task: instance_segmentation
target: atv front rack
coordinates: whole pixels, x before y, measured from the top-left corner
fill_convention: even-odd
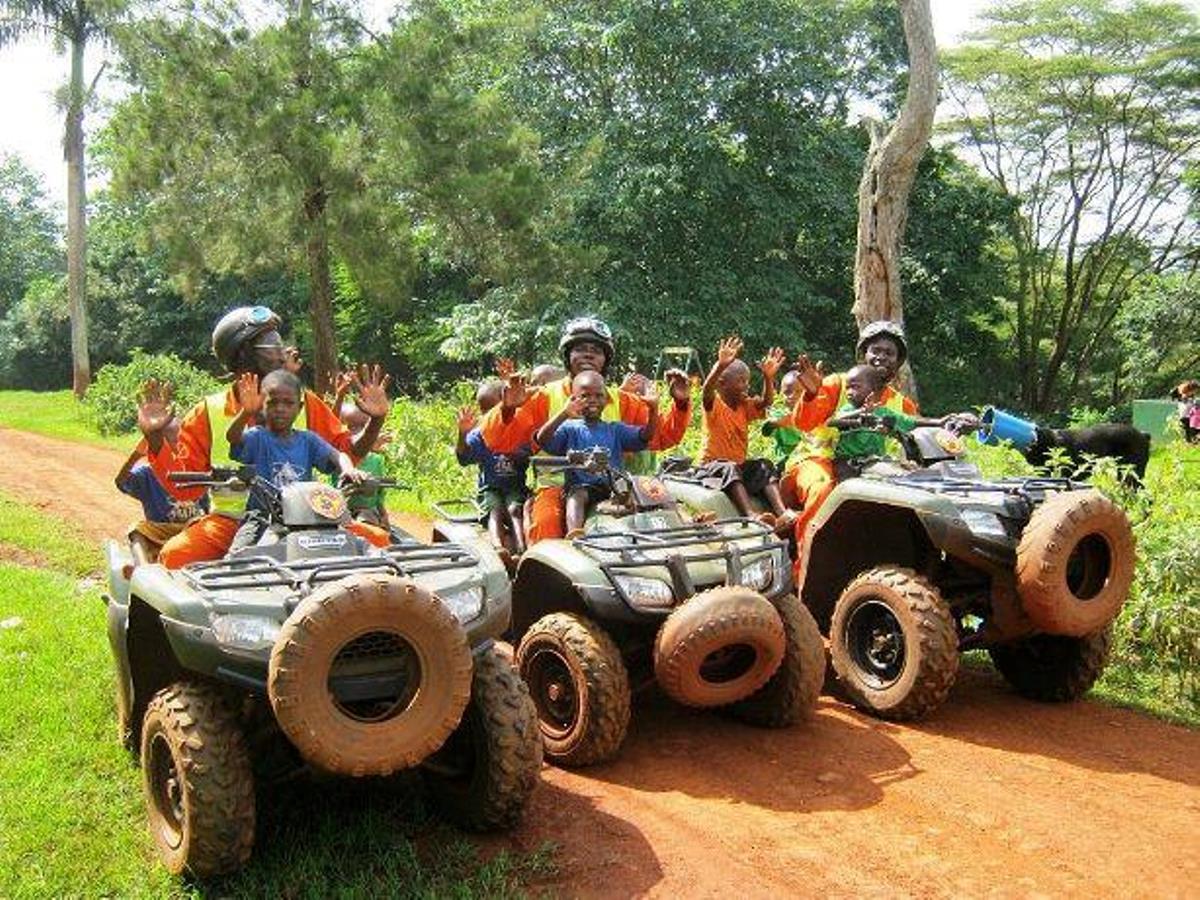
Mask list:
[[[318,584],[336,580],[351,574],[374,572],[392,573],[402,577],[476,566],[478,560],[466,548],[452,542],[426,545],[415,542],[411,544],[392,544],[376,555],[314,558],[283,563],[266,556],[248,556],[187,565],[180,570],[196,589],[206,591],[227,590],[237,588],[259,588],[284,587],[306,594]]]
[[[614,554],[618,559],[597,559],[597,565],[604,572],[621,598],[631,609],[636,608],[613,575],[618,572],[658,567],[667,570],[676,599],[684,599],[696,593],[697,588],[687,567],[691,564],[707,561],[724,560],[726,574],[725,585],[740,585],[746,557],[756,557],[775,552],[783,570],[782,582],[785,587],[790,578],[786,542],[777,538],[772,530],[757,520],[740,516],[707,522],[660,528],[590,534],[574,539],[572,545],[594,554]],[[744,547],[735,542],[756,538],[762,541],[751,547]],[[723,544],[720,550],[707,550],[704,545]],[[775,588],[780,585],[781,576],[777,574],[771,579]]]

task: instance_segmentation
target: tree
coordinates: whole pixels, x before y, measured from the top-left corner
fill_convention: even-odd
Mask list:
[[[855,263],[853,312],[859,326],[881,319],[904,323],[900,268],[901,246],[908,215],[908,199],[920,161],[931,136],[937,103],[937,59],[928,0],[899,0],[908,52],[909,70],[905,100],[897,118],[885,136],[879,123],[867,120],[870,144],[858,190],[858,225]],[[910,369],[906,366],[907,392],[914,393]]]
[[[28,285],[37,277],[59,275],[63,269],[60,229],[49,206],[40,177],[32,171],[16,156],[0,155],[0,315],[13,307],[23,296]]]
[[[31,33],[50,36],[57,47],[70,49],[71,69],[67,91],[63,145],[68,177],[68,233],[67,237],[68,293],[74,394],[81,398],[90,382],[86,290],[86,164],[83,126],[85,107],[95,88],[96,78],[89,87],[84,85],[84,58],[87,44],[106,36],[127,5],[117,0],[0,0],[0,47]]]
[[[165,247],[183,286],[194,287],[203,273],[281,270],[305,277],[318,385],[338,365],[333,271],[344,264],[357,284],[378,301],[401,307],[426,253],[452,254],[472,262],[506,259],[512,266],[480,267],[484,278],[512,278],[515,262],[498,248],[516,246],[538,210],[536,141],[507,118],[495,95],[463,78],[460,57],[490,51],[487,34],[438,29],[437,6],[416,2],[388,34],[369,34],[348,4],[305,0],[277,4],[278,20],[255,31],[239,21],[232,7],[219,18],[146,21],[126,37],[127,70],[136,90],[113,116],[114,184],[123,197],[147,205],[151,239]]]
[[[1022,406],[1042,413],[1068,404],[1087,388],[1091,371],[1105,357],[1123,310],[1147,275],[1193,269],[1197,262],[1197,219],[1189,209],[1188,178],[1200,162],[1200,18],[1177,3],[1138,2],[1117,6],[1107,0],[1015,0],[985,13],[986,25],[973,42],[944,56],[957,116],[946,124],[991,179],[1020,204],[1010,217],[1009,233],[1017,270],[1012,330],[1015,339]]]

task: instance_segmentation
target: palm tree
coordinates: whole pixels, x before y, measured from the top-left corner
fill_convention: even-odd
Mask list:
[[[85,155],[83,122],[85,105],[95,87],[95,80],[85,89],[83,81],[84,52],[89,40],[103,38],[126,4],[117,0],[48,0],[42,3],[24,0],[0,0],[0,48],[33,33],[50,37],[59,51],[70,50],[71,70],[67,98],[63,144],[68,176],[68,291],[74,394],[81,398],[90,382],[85,282],[86,264],[86,212]]]

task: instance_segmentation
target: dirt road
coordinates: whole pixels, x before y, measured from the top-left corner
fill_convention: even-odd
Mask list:
[[[549,840],[559,844],[559,875],[541,886],[553,895],[592,897],[841,896],[1200,896],[1200,734],[1140,715],[1087,702],[1066,706],[1036,705],[1013,696],[990,670],[965,670],[948,703],[927,722],[901,727],[868,719],[825,697],[813,722],[783,731],[763,731],[670,704],[654,691],[636,698],[631,735],[618,762],[572,773],[548,767],[523,826],[510,835],[486,839],[489,845],[533,850]],[[120,454],[0,429],[0,487],[80,526],[91,538],[117,532],[136,508],[111,487]],[[40,472],[37,486],[26,475]]]

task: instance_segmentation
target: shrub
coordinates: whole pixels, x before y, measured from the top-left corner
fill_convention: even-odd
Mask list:
[[[456,412],[459,406],[474,402],[474,387],[467,383],[458,383],[447,392],[447,399],[430,399],[419,402],[407,397],[396,398],[385,427],[392,435],[392,440],[383,450],[389,476],[410,487],[410,496],[420,508],[436,500],[474,496],[476,473],[475,467],[459,467],[453,451],[457,437]]]
[[[90,417],[98,430],[105,435],[128,433],[137,427],[137,396],[140,386],[148,379],[170,382],[174,387],[174,401],[177,409],[183,411],[207,394],[220,389],[221,385],[213,376],[172,354],[148,354],[138,348],[131,352],[130,362],[122,365],[108,364],[100,368],[84,399]]]

